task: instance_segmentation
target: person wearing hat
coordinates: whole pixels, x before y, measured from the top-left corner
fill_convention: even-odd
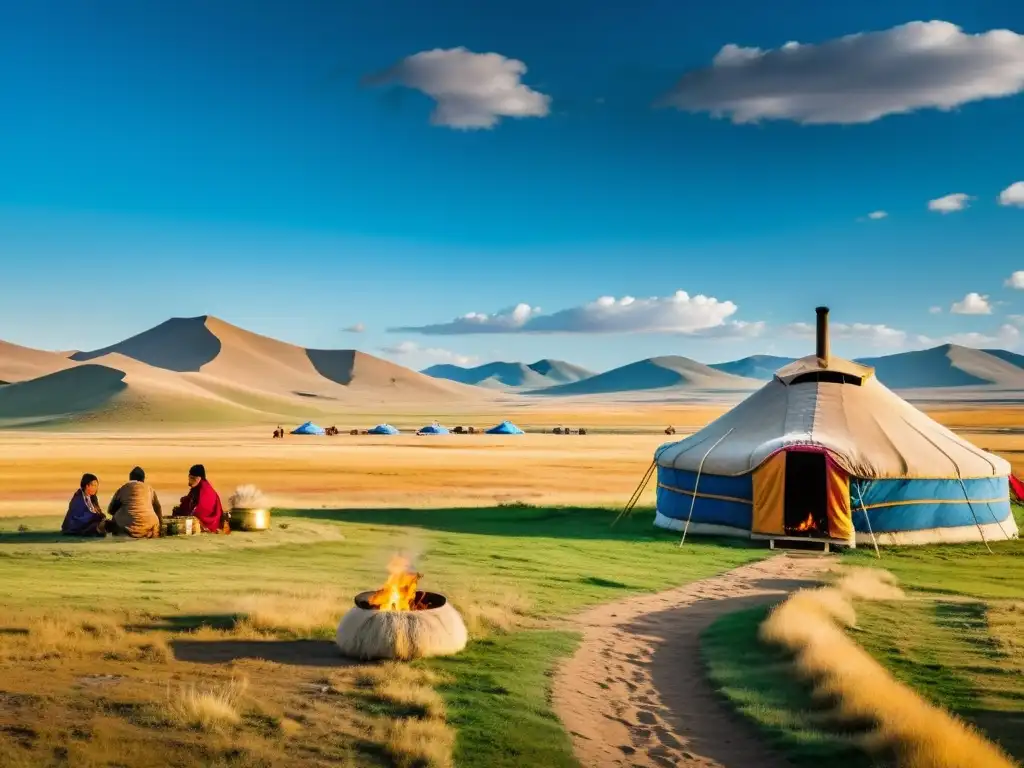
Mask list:
[[[230,533],[230,528],[219,496],[206,477],[205,467],[201,464],[191,466],[188,476],[189,493],[181,498],[180,505],[172,512],[176,516],[194,516],[199,523],[203,531],[210,533]]]
[[[155,490],[145,482],[145,471],[140,467],[134,467],[130,473],[128,482],[121,486],[112,498],[108,508],[108,514],[112,517],[106,526],[112,534],[129,536],[136,538],[154,538],[160,535],[162,511],[160,503]]]

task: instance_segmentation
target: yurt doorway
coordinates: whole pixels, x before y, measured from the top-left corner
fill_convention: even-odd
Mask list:
[[[827,457],[823,451],[788,451],[785,459],[784,522],[785,534],[791,536],[827,536],[829,531]]]

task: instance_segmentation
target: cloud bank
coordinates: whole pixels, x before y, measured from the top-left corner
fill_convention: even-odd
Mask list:
[[[739,309],[733,302],[700,295],[692,296],[681,290],[668,297],[642,299],[626,296],[620,299],[607,296],[586,304],[545,315],[539,308],[523,303],[493,314],[469,313],[446,323],[388,329],[393,332],[405,332],[429,335],[451,335],[497,333],[627,334],[634,333],[678,334],[718,338],[747,338],[760,335],[766,325],[762,322],[749,322],[728,320]]]
[[[865,344],[873,347],[890,348],[896,348],[904,346],[911,338],[907,332],[895,329],[883,324],[851,323],[853,324],[829,323],[829,334],[832,339],[848,340]],[[786,332],[802,338],[814,338],[816,334],[816,327],[811,324],[802,322],[791,324],[785,327]]]
[[[447,349],[432,347],[422,347],[411,341],[404,341],[393,345],[381,347],[380,351],[389,356],[400,359],[402,363],[419,368],[438,363],[450,363],[461,366],[474,365],[478,360],[475,356],[460,354]]]
[[[420,52],[407,57],[386,70],[367,76],[363,83],[373,86],[395,84],[418,90],[435,100],[436,106],[430,117],[431,124],[467,130],[492,128],[504,117],[546,117],[550,110],[550,97],[526,86],[520,80],[528,70],[524,62],[494,53],[476,53],[459,46],[451,49],[436,49]]]
[[[710,113],[716,117],[730,116],[734,123],[748,123],[766,119],[789,120],[804,124],[841,124],[868,123],[885,116],[929,108],[948,110],[973,101],[1010,96],[1024,90],[1024,36],[1003,29],[967,35],[957,25],[943,21],[915,21],[885,30],[854,34],[816,44],[789,43],[772,50],[726,44],[713,59],[711,66],[687,73],[659,103],[685,111]]]
[[[1019,290],[1024,290],[1024,270],[1022,270],[1013,272],[1010,276],[1004,283],[1005,287],[1010,287]]]

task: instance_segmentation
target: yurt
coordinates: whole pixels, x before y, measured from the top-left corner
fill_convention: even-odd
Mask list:
[[[290,433],[294,435],[325,435],[325,430],[317,425],[308,420]]]
[[[656,525],[694,533],[727,534],[764,539],[808,539],[856,546],[865,543],[906,545],[936,542],[996,541],[1018,536],[1010,506],[1008,461],[973,446],[908,403],[878,381],[872,368],[830,356],[827,307],[817,308],[817,353],[779,368],[771,381],[730,411],[686,439],[662,445],[655,453],[658,479]]]
[[[449,430],[443,426],[436,422],[423,427],[416,433],[419,435],[444,435],[449,434]]]
[[[384,423],[385,424],[379,424],[368,430],[367,434],[374,435],[395,435],[400,433],[400,431],[392,425]]]
[[[506,420],[495,426],[487,430],[486,429],[486,434],[520,435],[525,433],[520,428],[511,422]]]

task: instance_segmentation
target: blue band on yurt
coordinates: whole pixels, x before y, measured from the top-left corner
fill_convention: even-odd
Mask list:
[[[692,523],[702,523],[729,526],[749,530],[752,518],[752,479],[750,474],[733,477],[701,474],[698,484],[696,473],[668,468],[658,467],[657,509],[664,516],[673,519],[685,520],[690,514],[692,504]],[[694,486],[698,486],[694,502]]]
[[[992,477],[960,481],[956,479],[851,479],[850,493],[855,530],[862,532],[872,530],[876,532],[909,531],[1000,523],[1011,516],[1007,477]]]

